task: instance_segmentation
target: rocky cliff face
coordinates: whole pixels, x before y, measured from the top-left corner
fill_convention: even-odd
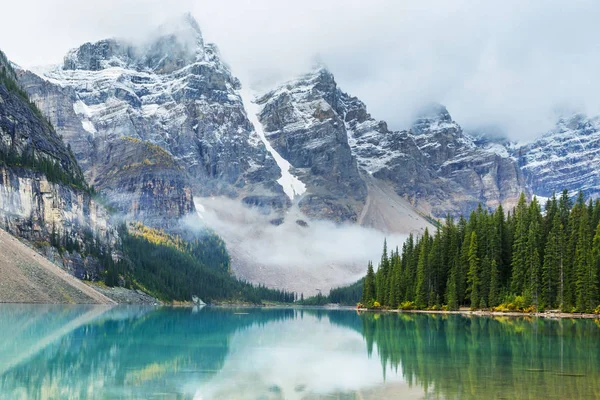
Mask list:
[[[521,191],[528,191],[517,164],[504,147],[497,144],[477,144],[451,117],[444,106],[434,105],[424,111],[416,120],[409,131],[390,131],[385,122],[375,120],[367,113],[365,105],[359,99],[343,94],[341,98],[351,146],[361,168],[375,178],[389,182],[398,194],[407,199],[416,207],[437,217],[448,215],[468,214],[480,202],[489,207],[495,207],[499,204],[511,207],[515,204]]]
[[[260,117],[269,140],[277,150],[289,160],[303,180],[314,181],[316,186],[327,188],[329,193],[340,193],[344,204],[354,204],[354,211],[364,206],[367,193],[365,183],[372,177],[392,186],[396,192],[423,212],[438,217],[468,213],[480,202],[489,207],[495,207],[501,203],[509,207],[515,204],[521,191],[528,191],[519,167],[506,148],[497,144],[479,144],[462,130],[443,106],[435,105],[425,111],[414,123],[409,131],[391,131],[385,122],[375,120],[367,111],[365,104],[338,88],[331,73],[321,67],[298,80],[289,82],[259,99],[263,107]]]
[[[81,171],[73,155],[33,103],[29,101],[26,94],[16,85],[14,73],[8,64],[0,59],[0,67],[2,74],[0,81],[0,220],[4,229],[13,234],[47,248],[51,256],[55,256],[67,269],[78,277],[97,278],[102,269],[97,261],[83,257],[79,254],[64,254],[61,258],[51,250],[47,244],[53,240],[52,236],[69,237],[71,241],[83,243],[84,239],[96,238],[101,245],[113,244],[116,239],[115,232],[110,228],[106,211],[93,200],[88,190]]]
[[[109,196],[109,201],[122,213],[140,218],[150,216],[147,222],[162,227],[176,226],[176,218],[195,211],[189,192],[202,196],[224,195],[280,214],[296,202],[307,216],[343,222],[359,222],[370,193],[366,182],[373,178],[382,181],[423,213],[437,217],[467,213],[480,202],[491,208],[501,204],[511,207],[526,187],[520,168],[504,147],[495,144],[479,145],[454,122],[445,108],[436,106],[425,112],[408,131],[390,131],[385,122],[373,119],[362,102],[339,89],[332,74],[323,67],[255,98],[249,96],[221,59],[215,46],[204,42],[198,24],[188,14],[174,23],[163,26],[142,46],[112,39],[86,44],[69,52],[61,66],[34,73],[21,72],[20,81],[70,144],[89,181]],[[117,171],[116,155],[135,157],[125,164],[143,165],[145,159],[130,149],[119,149],[125,145],[124,136],[158,146],[171,156],[176,169],[145,168],[143,181],[154,181],[152,190],[140,190],[144,185]],[[128,196],[133,206],[123,200]]]
[[[117,149],[125,144],[123,137],[129,137],[159,146],[169,154],[181,170],[180,175],[188,178],[189,187],[184,188],[174,185],[178,193],[175,197],[188,203],[163,206],[169,209],[195,210],[193,204],[186,194],[190,187],[201,196],[223,195],[245,199],[248,203],[268,206],[286,204],[285,194],[276,182],[280,171],[249,121],[239,93],[240,84],[221,60],[216,46],[204,43],[198,24],[189,16],[161,27],[145,45],[133,45],[112,39],[84,45],[68,53],[63,65],[37,74],[21,72],[20,80],[33,99],[70,144],[90,183],[103,188],[107,180],[102,176],[111,160],[111,152],[125,154],[129,149]],[[172,172],[156,168],[145,170],[145,180],[172,182]],[[148,201],[138,197],[139,212],[154,213],[152,209],[142,210],[145,205],[155,205],[168,199],[163,197]],[[142,193],[126,179],[119,182],[127,186],[117,188],[127,193]],[[126,163],[145,161],[141,158]],[[129,209],[119,209],[127,214]]]
[[[554,129],[532,143],[513,150],[516,157],[534,194],[544,197],[550,197],[552,193],[567,189],[573,197],[580,189],[587,197],[596,198],[600,195],[600,177],[598,173],[600,166],[600,118],[590,118],[579,114],[566,118],[561,118]]]
[[[338,221],[357,221],[367,196],[366,183],[361,179],[356,162],[348,142],[348,136],[344,122],[338,112],[338,90],[332,74],[323,67],[313,73],[288,83],[275,90],[260,97],[256,102],[262,106],[259,117],[264,129],[265,135],[274,149],[292,165],[299,179],[307,185],[307,193],[300,201],[300,208],[309,216],[332,219]]]
[[[105,162],[98,166],[98,176],[96,180],[96,189],[103,193],[108,206],[123,213],[126,219],[139,221],[148,226],[158,226],[170,230],[177,230],[179,219],[195,211],[193,200],[192,191],[186,175],[170,154],[162,148],[153,144],[129,137],[124,137],[119,141],[108,146]]]

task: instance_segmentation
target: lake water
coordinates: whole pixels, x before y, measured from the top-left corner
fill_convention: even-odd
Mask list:
[[[469,317],[456,315],[375,314],[344,310],[240,309],[183,309],[139,307],[0,305],[0,399],[227,399],[587,399],[600,398],[600,322],[592,320],[547,320],[532,318]]]

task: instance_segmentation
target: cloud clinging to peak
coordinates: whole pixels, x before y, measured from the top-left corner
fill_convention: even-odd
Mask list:
[[[487,2],[456,0],[403,1],[399,0],[333,0],[329,1],[225,0],[220,1],[98,0],[22,0],[3,6],[3,22],[0,26],[0,46],[14,62],[27,66],[61,62],[66,51],[83,43],[113,36],[140,39],[167,18],[189,11],[197,18],[207,41],[217,43],[225,59],[244,83],[263,87],[272,81],[289,78],[306,70],[318,59],[329,66],[343,90],[359,97],[366,103],[374,117],[386,120],[393,129],[408,127],[414,112],[424,104],[435,101],[445,104],[455,120],[467,128],[495,127],[503,129],[511,138],[521,140],[534,137],[550,127],[558,114],[577,111],[600,116],[600,80],[597,76],[600,69],[600,2],[587,0],[560,1],[546,0]]]

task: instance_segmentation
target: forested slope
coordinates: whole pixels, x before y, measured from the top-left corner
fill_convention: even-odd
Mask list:
[[[427,230],[421,238],[410,236],[401,249],[393,249],[389,255],[385,245],[377,273],[370,263],[363,287],[362,302],[364,306],[379,307],[433,309],[457,309],[461,306],[468,306],[472,309],[531,310],[561,309],[568,312],[589,312],[598,311],[600,292],[598,277],[600,270],[600,200],[586,202],[581,192],[573,205],[566,191],[558,198],[554,196],[548,200],[543,210],[535,197],[528,205],[523,194],[515,209],[506,214],[501,206],[491,212],[481,207],[472,212],[468,220],[462,217],[457,221],[450,218],[431,235]]]

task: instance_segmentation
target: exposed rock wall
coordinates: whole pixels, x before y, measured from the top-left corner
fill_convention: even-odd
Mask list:
[[[0,65],[11,73],[0,82],[0,224],[8,232],[36,244],[50,252],[49,243],[57,237],[68,238],[70,242],[79,244],[88,243],[93,239],[101,246],[112,246],[117,239],[115,231],[109,226],[107,211],[93,199],[74,156],[34,104],[30,102],[25,93],[16,84],[12,70],[8,64]],[[73,253],[57,257],[68,271],[81,278],[97,279],[103,270],[98,261]]]

